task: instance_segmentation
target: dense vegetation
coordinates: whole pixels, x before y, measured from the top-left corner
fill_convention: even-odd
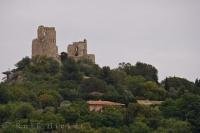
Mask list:
[[[111,69],[107,66],[101,68],[97,65],[87,61],[75,62],[67,57],[67,53],[61,53],[61,63],[52,59],[44,57],[36,57],[32,59],[25,57],[16,64],[16,69],[12,70],[12,78],[5,81],[0,84],[0,123],[1,125],[0,132],[11,133],[44,132],[83,133],[188,133],[192,132],[196,133],[200,132],[200,81],[198,78],[195,83],[182,78],[174,77],[168,77],[160,83],[158,81],[158,71],[154,66],[139,62],[134,65],[127,63],[120,63],[117,69]],[[127,106],[123,108],[107,108],[102,112],[89,112],[86,100],[108,100],[123,103]],[[165,101],[159,106],[146,106],[137,104],[136,99],[144,99]],[[60,128],[63,124],[65,128]]]

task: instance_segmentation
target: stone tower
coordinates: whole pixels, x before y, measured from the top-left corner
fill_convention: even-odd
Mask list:
[[[37,32],[37,38],[35,39],[33,39],[32,44],[32,57],[39,55],[39,56],[43,56],[50,57],[56,59],[58,59],[58,49],[56,45],[56,32],[54,27],[49,27],[39,26]]]
[[[85,38],[84,41],[74,42],[73,43],[73,44],[68,45],[68,57],[72,58],[76,61],[83,60],[88,60],[94,63],[95,63],[95,55],[91,54],[87,54],[87,41]]]

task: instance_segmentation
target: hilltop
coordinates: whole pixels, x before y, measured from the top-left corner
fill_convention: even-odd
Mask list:
[[[87,40],[74,42],[68,46],[67,52],[62,52],[59,56],[56,41],[56,32],[54,27],[50,27],[38,26],[37,38],[33,39],[32,44],[32,58],[25,57],[16,64],[16,69],[4,72],[5,75],[4,82],[0,83],[0,123],[1,125],[0,132],[15,132],[19,133],[36,132],[91,133],[176,133],[188,133],[192,132],[196,133],[200,132],[200,80],[196,79],[195,83],[179,77],[168,77],[159,83],[158,78],[158,71],[156,67],[150,64],[139,62],[135,64],[120,62],[117,68],[112,69],[108,66],[101,67],[95,63],[95,55],[87,53]]]
[[[124,133],[139,132],[169,132],[173,130],[176,132],[198,132],[200,121],[199,114],[200,110],[200,81],[197,79],[195,83],[191,82],[186,79],[175,77],[168,77],[160,83],[158,81],[158,70],[153,66],[149,64],[138,62],[134,65],[127,63],[119,63],[118,68],[112,69],[107,66],[101,68],[96,64],[87,60],[75,61],[67,56],[67,52],[60,55],[61,62],[44,56],[36,56],[31,59],[27,56],[16,64],[16,68],[10,72],[7,80],[0,84],[0,122],[3,126],[2,131],[36,132],[53,131],[60,132],[61,129],[55,127],[56,123],[70,126],[62,132],[86,132],[91,133],[95,132],[99,133],[104,132],[120,132]],[[87,103],[88,100],[101,100],[123,103],[126,106],[122,108],[117,108],[113,107],[105,108],[103,112],[90,112]],[[137,103],[136,100],[147,100],[145,99],[164,101],[160,106],[146,106]],[[35,127],[22,129],[12,125],[19,124],[31,125],[29,123],[39,123],[43,125],[38,129]],[[47,128],[49,123],[53,124],[53,128]],[[6,122],[11,123],[6,125]]]

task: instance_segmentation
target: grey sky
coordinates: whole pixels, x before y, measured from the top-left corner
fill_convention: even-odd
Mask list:
[[[154,65],[159,71],[159,79],[161,80],[168,76],[180,76],[194,81],[195,78],[200,77],[200,63],[199,59],[200,55],[199,51],[200,47],[200,0],[0,0],[0,72],[7,70],[9,68],[13,68],[14,64],[23,57],[31,55],[31,45],[32,39],[36,37],[36,31],[38,25],[52,26],[56,27],[57,35],[57,44],[59,48],[59,52],[66,51],[69,43],[87,38],[88,42],[89,53],[94,53],[96,56],[96,63],[101,66],[108,65],[114,68],[121,62],[129,62],[134,64],[138,61],[140,61]]]

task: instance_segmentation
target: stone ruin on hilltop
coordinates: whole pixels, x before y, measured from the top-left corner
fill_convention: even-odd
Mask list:
[[[72,58],[76,61],[83,59],[90,60],[91,62],[95,62],[95,55],[91,54],[87,54],[87,41],[85,38],[84,41],[74,42],[73,43],[73,44],[68,45],[68,50],[67,54],[68,52],[68,57]]]
[[[57,60],[59,60],[58,48],[56,44],[56,32],[55,27],[49,27],[39,26],[37,32],[37,38],[32,40],[32,57],[37,56],[44,56],[56,59]],[[68,57],[74,59],[75,61],[84,60],[88,60],[94,63],[95,63],[95,55],[87,53],[87,41],[85,38],[84,41],[73,42],[73,44],[68,45],[67,51]]]
[[[37,32],[37,38],[35,39],[33,39],[32,44],[32,57],[39,55],[40,56],[45,56],[50,57],[55,59],[58,58],[58,49],[56,45],[56,32],[54,27],[49,27],[39,26]]]

